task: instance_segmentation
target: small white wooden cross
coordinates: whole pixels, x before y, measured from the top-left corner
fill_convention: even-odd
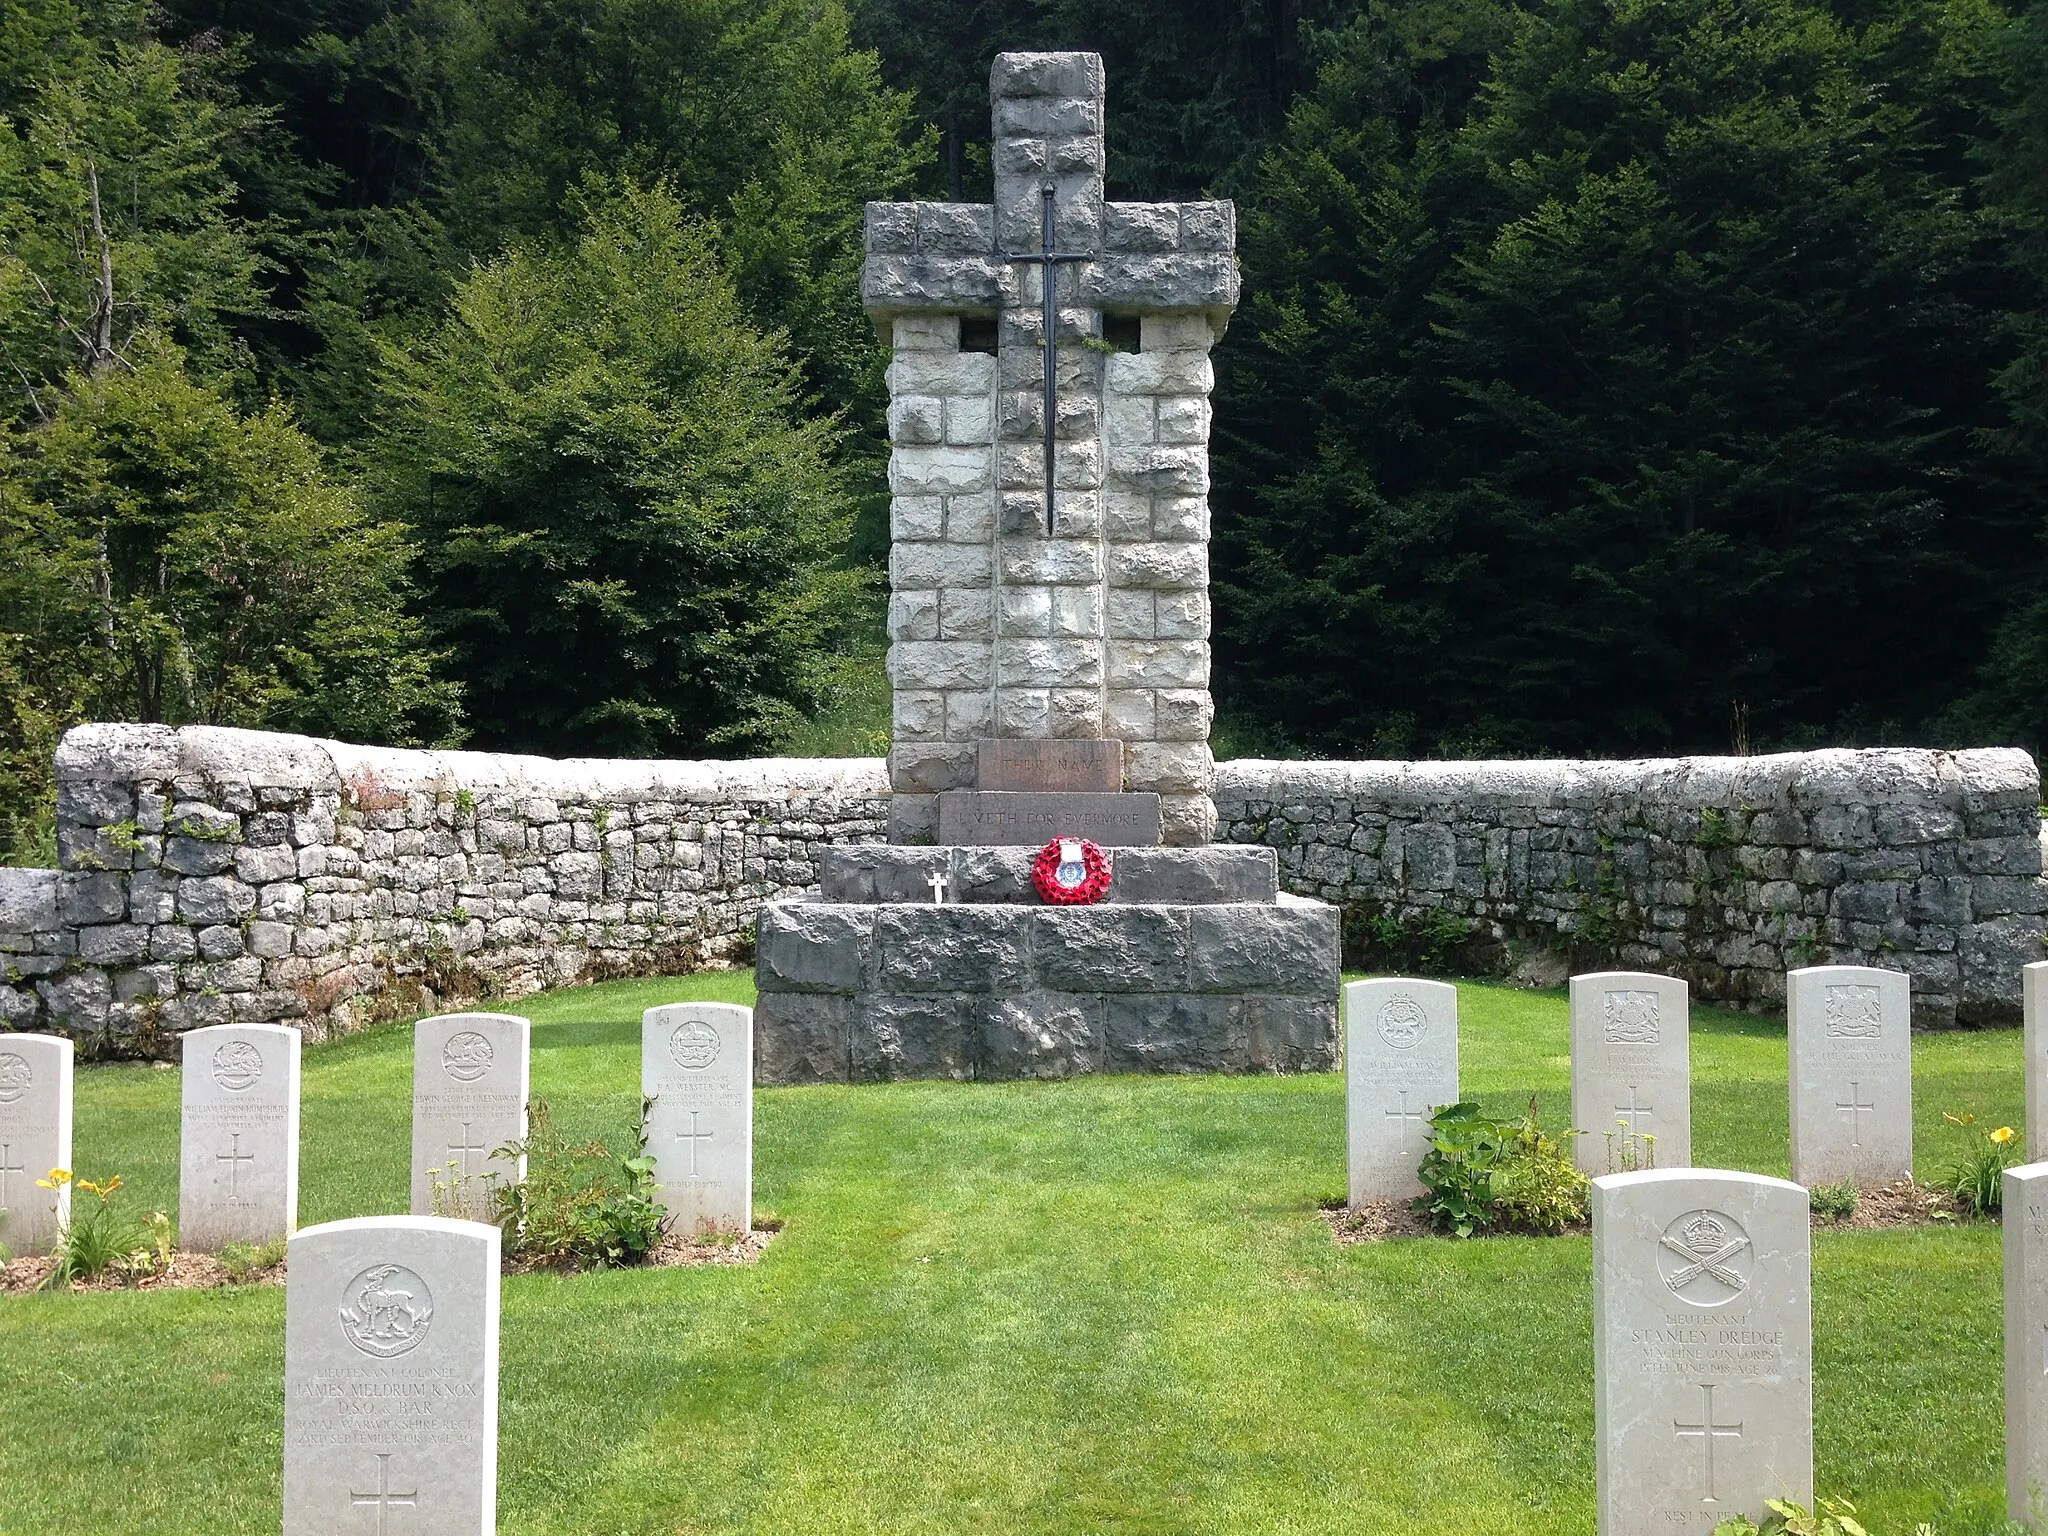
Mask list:
[[[934,904],[944,904],[948,882],[946,874],[934,872],[928,879],[932,890]]]

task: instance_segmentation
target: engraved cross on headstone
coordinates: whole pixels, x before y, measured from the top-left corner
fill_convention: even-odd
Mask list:
[[[1406,1090],[1399,1090],[1399,1108],[1386,1111],[1386,1117],[1404,1122],[1409,1121],[1420,1122],[1425,1118],[1421,1109],[1410,1111],[1406,1105]]]
[[[1649,1107],[1640,1105],[1638,1088],[1631,1083],[1628,1105],[1615,1105],[1614,1112],[1619,1120],[1627,1126],[1629,1133],[1640,1134],[1638,1121],[1653,1118],[1653,1112]]]
[[[1705,1491],[1704,1503],[1718,1502],[1715,1492],[1715,1466],[1714,1443],[1717,1438],[1741,1439],[1743,1423],[1722,1424],[1715,1421],[1713,1403],[1714,1384],[1702,1384],[1703,1412],[1699,1423],[1674,1422],[1674,1433],[1679,1438],[1699,1437],[1702,1441],[1703,1467]]]
[[[693,1109],[689,1111],[691,1123],[689,1131],[677,1131],[675,1139],[680,1142],[688,1142],[690,1155],[690,1177],[694,1178],[698,1176],[698,1144],[714,1139],[714,1133],[698,1129],[699,1111]]]
[[[230,1176],[230,1188],[227,1204],[238,1206],[242,1203],[239,1196],[239,1169],[242,1163],[254,1163],[256,1154],[241,1154],[239,1147],[239,1133],[231,1133],[231,1150],[217,1155],[216,1162],[225,1163]]]
[[[1860,1146],[1861,1113],[1874,1113],[1875,1102],[1861,1102],[1860,1082],[1852,1081],[1851,1092],[1847,1102],[1838,1102],[1835,1107],[1837,1112],[1849,1114],[1851,1121],[1851,1146]]]
[[[9,1205],[8,1184],[8,1174],[13,1173],[25,1174],[27,1169],[9,1143],[0,1143],[0,1210],[5,1208]],[[11,1155],[15,1159],[11,1162],[7,1161]]]
[[[481,1141],[473,1138],[470,1122],[463,1122],[460,1140],[448,1144],[448,1150],[457,1155],[462,1176],[467,1178],[473,1175],[470,1159],[471,1153],[483,1153],[488,1150]]]
[[[389,1484],[389,1463],[394,1453],[374,1453],[377,1461],[377,1489],[370,1493],[350,1492],[351,1507],[374,1506],[377,1511],[377,1536],[390,1536],[390,1509],[395,1506],[417,1508],[417,1491],[402,1493],[391,1490]]]

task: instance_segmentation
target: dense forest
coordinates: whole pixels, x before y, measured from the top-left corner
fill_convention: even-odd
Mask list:
[[[881,351],[857,301],[861,207],[869,198],[988,196],[987,67],[1001,47],[1092,47],[1107,58],[1111,195],[1234,197],[1247,298],[1218,353],[1215,552],[1220,750],[1405,755],[1730,751],[1818,743],[2048,741],[2048,0],[741,0],[13,0],[0,10],[0,798],[0,855],[47,855],[54,737],[80,718],[240,724],[384,741],[617,755],[876,750],[887,732],[876,602],[886,535]]]

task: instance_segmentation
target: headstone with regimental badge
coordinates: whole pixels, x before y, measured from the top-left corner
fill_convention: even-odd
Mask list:
[[[289,1245],[286,1306],[283,1536],[490,1536],[495,1531],[501,1232],[489,1224],[424,1216],[353,1218],[314,1226],[295,1234]]]
[[[411,1209],[414,1215],[434,1214],[488,1220],[495,1186],[524,1179],[524,1157],[495,1157],[494,1152],[526,1137],[531,1023],[523,1017],[486,1013],[462,1013],[423,1019],[415,1026]]]
[[[1354,1208],[1373,1201],[1405,1199],[1421,1192],[1417,1168],[1432,1141],[1427,1119],[1434,1110],[1459,1100],[1457,992],[1446,983],[1400,978],[1380,978],[1349,983],[1344,987],[1344,1030],[1349,1204]]]
[[[2009,1519],[2030,1529],[2041,1530],[2048,1515],[2048,1163],[2034,1163],[2004,1171],[2002,1194],[2004,1291],[2006,1469]]]
[[[1790,1048],[1790,1141],[1792,1178],[1809,1187],[1850,1180],[1862,1187],[1881,1187],[1912,1174],[1912,1100],[1909,978],[1901,972],[1862,967],[1830,966],[1794,970],[1787,975]]]
[[[67,1038],[38,1034],[0,1034],[0,1244],[15,1255],[40,1254],[53,1248],[69,1210],[69,1187],[48,1177],[54,1169],[71,1170],[74,1044]]]
[[[1647,973],[1614,972],[1579,975],[1569,980],[1573,1127],[1587,1133],[1573,1138],[1575,1161],[1589,1175],[1622,1172],[1648,1167],[1682,1168],[1690,1165],[1689,993],[1683,979]]]
[[[188,1030],[182,1037],[182,1094],[179,1223],[179,1245],[195,1252],[217,1252],[232,1242],[265,1243],[289,1235],[296,1227],[300,1092],[301,1036],[295,1028],[266,1024],[229,1024]]]
[[[1592,1189],[1597,1536],[1645,1536],[1649,1532],[1688,1531],[1704,1536],[1720,1521],[1739,1514],[1761,1524],[1767,1498],[1812,1504],[1812,1370],[1808,1195],[1804,1188],[1780,1179],[1713,1170],[1660,1169],[1596,1177]]]
[[[658,1198],[676,1230],[688,1236],[709,1232],[744,1233],[751,1229],[752,1165],[753,1011],[743,1006],[713,1003],[679,1003],[649,1009],[643,1015],[642,1092],[647,1101],[647,1155],[654,1159]]]

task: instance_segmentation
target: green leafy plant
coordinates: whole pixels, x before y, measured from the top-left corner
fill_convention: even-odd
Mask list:
[[[2011,1126],[1999,1126],[1980,1137],[1971,1136],[1960,1154],[1943,1167],[1938,1186],[1954,1196],[1964,1211],[1986,1217],[2002,1209],[2002,1173],[2020,1160],[2021,1150],[2017,1134]],[[1975,1114],[1954,1115],[1944,1112],[1943,1120],[1965,1129],[1976,1123]]]
[[[1859,1205],[1861,1191],[1853,1179],[1815,1186],[1809,1190],[1810,1207],[1813,1212],[1831,1220],[1843,1220],[1854,1215]]]
[[[47,1178],[36,1180],[38,1187],[57,1192],[68,1185],[75,1191],[69,1214],[61,1226],[55,1252],[56,1263],[46,1283],[53,1288],[66,1288],[81,1280],[96,1279],[118,1266],[133,1273],[132,1258],[140,1252],[147,1259],[150,1236],[144,1225],[112,1198],[124,1185],[119,1175],[98,1182],[74,1178],[69,1170],[53,1168]],[[79,1192],[94,1197],[91,1201],[75,1198]]]
[[[234,1284],[246,1284],[262,1272],[274,1267],[285,1258],[288,1244],[285,1238],[281,1237],[262,1244],[230,1243],[224,1246],[219,1256],[220,1265]]]
[[[499,1184],[494,1196],[495,1217],[505,1234],[507,1253],[516,1259],[594,1269],[642,1262],[662,1238],[666,1215],[654,1198],[654,1161],[645,1154],[645,1104],[631,1156],[617,1159],[600,1138],[575,1145],[554,1121],[546,1099],[530,1101],[528,1136],[493,1153],[493,1157],[527,1158],[524,1180]]]
[[[1533,1095],[1521,1120],[1499,1121],[1485,1115],[1476,1103],[1464,1102],[1440,1108],[1431,1117],[1432,1144],[1417,1171],[1426,1192],[1413,1205],[1438,1228],[1464,1238],[1491,1228],[1554,1233],[1585,1216],[1589,1180],[1572,1164],[1567,1144],[1542,1130]]]
[[[1760,1526],[1743,1515],[1734,1515],[1720,1521],[1713,1529],[1713,1536],[1869,1536],[1867,1530],[1856,1518],[1855,1506],[1845,1499],[1820,1498],[1814,1511],[1789,1500],[1766,1500],[1766,1508],[1769,1512]],[[1922,1522],[1915,1527],[1914,1536],[1935,1536],[1934,1527]]]
[[[1617,1120],[1615,1129],[1603,1133],[1606,1146],[1606,1164],[1609,1172],[1635,1172],[1654,1168],[1656,1136],[1652,1133],[1635,1131],[1630,1121]]]

